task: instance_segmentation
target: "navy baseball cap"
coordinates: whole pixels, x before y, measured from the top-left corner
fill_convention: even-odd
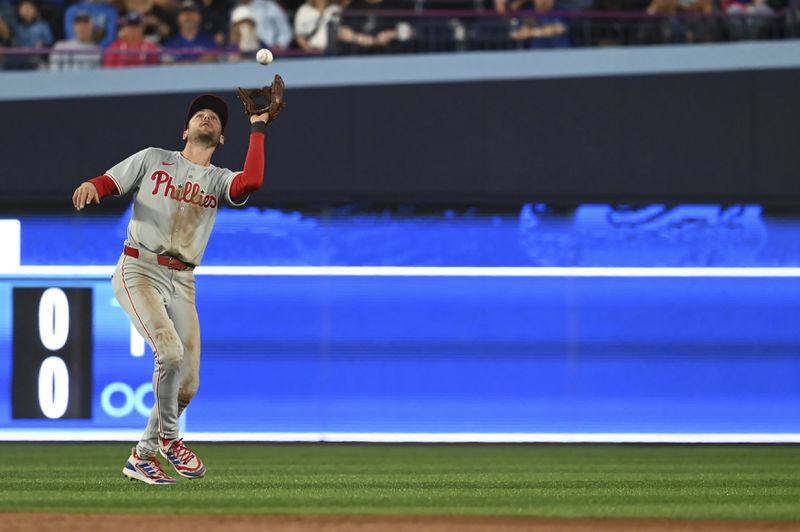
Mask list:
[[[122,17],[118,21],[118,25],[122,26],[133,25],[143,25],[143,18],[139,13],[132,12]]]
[[[222,99],[215,95],[211,94],[202,94],[194,99],[188,109],[184,130],[188,127],[188,123],[197,112],[203,109],[209,109],[213,111],[219,116],[223,133],[227,123],[228,117],[228,108],[226,103]]]

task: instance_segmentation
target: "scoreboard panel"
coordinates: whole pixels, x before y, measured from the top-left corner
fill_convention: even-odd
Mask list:
[[[13,314],[13,359],[11,407],[13,419],[92,419],[92,375],[93,361],[92,288],[15,287],[12,294]]]

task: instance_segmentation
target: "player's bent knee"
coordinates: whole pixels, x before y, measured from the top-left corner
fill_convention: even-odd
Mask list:
[[[184,354],[183,346],[174,329],[168,328],[156,330],[152,340],[155,344],[154,349],[157,351],[158,361],[162,366],[169,368],[178,369],[183,358]]]

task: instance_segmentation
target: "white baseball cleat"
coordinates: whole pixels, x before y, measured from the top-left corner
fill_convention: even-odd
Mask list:
[[[201,459],[190,449],[184,445],[182,438],[170,439],[160,438],[159,451],[172,465],[176,472],[181,476],[192,479],[201,478],[205,475],[206,469]]]
[[[153,485],[175,484],[176,480],[166,474],[161,467],[156,454],[148,457],[139,456],[134,447],[131,455],[128,459],[122,471],[124,475],[132,480],[138,480]]]

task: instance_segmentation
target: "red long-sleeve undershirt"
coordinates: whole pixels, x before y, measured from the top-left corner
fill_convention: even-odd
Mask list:
[[[115,183],[109,176],[104,174],[91,179],[87,182],[94,184],[100,199],[104,198],[111,195],[118,195],[119,191]]]
[[[231,199],[236,203],[240,203],[254,192],[260,189],[263,184],[265,163],[264,150],[264,131],[252,131],[250,135],[250,139],[243,172],[235,176],[231,184],[230,191]]]
[[[230,191],[231,198],[235,203],[239,203],[252,193],[260,189],[263,184],[264,174],[264,131],[253,131],[251,134],[243,171],[235,176],[231,184]],[[88,180],[95,185],[100,199],[113,195],[118,195],[119,191],[115,183],[109,176],[104,174]]]

